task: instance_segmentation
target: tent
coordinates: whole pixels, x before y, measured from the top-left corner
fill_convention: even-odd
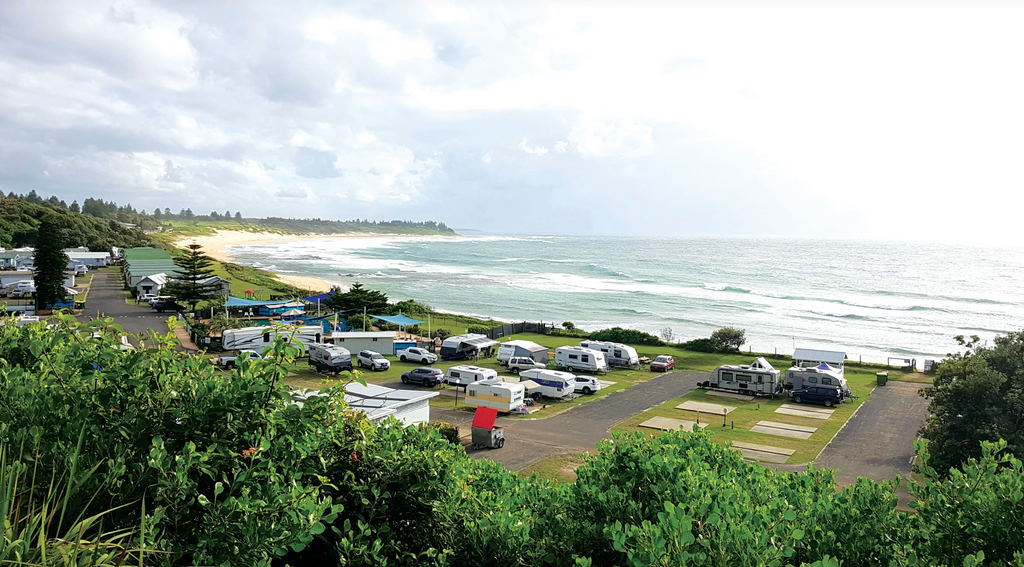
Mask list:
[[[305,313],[304,312],[294,308],[289,310],[288,310],[281,313],[282,316],[286,316],[286,317],[303,315]]]

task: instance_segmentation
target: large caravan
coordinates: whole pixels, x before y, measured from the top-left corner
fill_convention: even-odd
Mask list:
[[[447,384],[454,386],[465,386],[473,382],[492,379],[497,379],[498,375],[495,370],[469,365],[457,365],[448,369],[445,380]]]
[[[289,341],[300,343],[307,349],[312,345],[321,343],[323,331],[321,327],[313,326],[305,326],[293,328],[269,326],[224,330],[222,334],[223,349],[228,350],[253,349],[259,351],[264,347],[269,346],[277,336],[287,337]]]
[[[836,389],[842,392],[844,396],[850,396],[851,392],[844,376],[839,371],[822,362],[819,366],[810,368],[794,366],[786,371],[783,387],[787,390],[803,389],[811,387],[823,387]]]
[[[523,370],[520,374],[520,382],[531,381],[538,385],[535,393],[547,397],[557,399],[564,398],[574,393],[576,382],[576,376],[570,373],[552,370],[540,369],[533,369],[529,370]]]
[[[634,348],[624,344],[611,342],[595,341],[581,341],[578,346],[599,351],[603,353],[609,366],[613,367],[632,368],[639,368],[639,357],[637,352]]]
[[[751,365],[722,365],[712,372],[710,380],[699,384],[700,386],[720,390],[755,396],[772,395],[782,392],[782,382],[780,378],[780,371],[775,369],[763,358],[759,357]]]
[[[479,357],[500,343],[480,334],[465,334],[451,337],[444,340],[441,347],[440,354],[442,360],[462,360]]]
[[[502,382],[495,378],[470,383],[467,387],[467,394],[465,400],[466,405],[491,408],[506,412],[517,410],[524,405],[525,388],[522,384]]]
[[[576,346],[563,346],[556,349],[555,365],[559,369],[564,369],[570,372],[578,371],[601,372],[606,372],[608,368],[603,352]]]

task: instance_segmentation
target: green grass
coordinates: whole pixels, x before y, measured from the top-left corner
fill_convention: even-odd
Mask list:
[[[577,476],[574,470],[583,464],[583,460],[579,454],[571,453],[566,453],[552,456],[544,459],[518,472],[519,476],[524,478],[528,478],[535,473],[543,479],[561,483],[571,483],[576,481]]]
[[[774,413],[781,405],[794,403],[788,396],[782,395],[772,398],[756,398],[750,402],[736,399],[708,396],[708,391],[701,389],[671,400],[627,420],[611,429],[618,432],[630,432],[641,431],[655,435],[659,434],[654,430],[638,427],[641,423],[652,417],[664,417],[694,421],[697,417],[694,412],[676,409],[676,406],[688,400],[692,400],[736,407],[737,409],[728,414],[725,428],[721,416],[701,415],[701,423],[709,423],[707,430],[713,432],[715,442],[721,444],[736,441],[766,445],[796,450],[787,461],[788,465],[812,462],[825,446],[863,403],[867,401],[876,383],[874,373],[848,369],[845,375],[852,392],[859,396],[835,407],[835,412],[827,421]],[[750,428],[762,420],[809,426],[818,428],[809,439],[803,440],[751,432]]]

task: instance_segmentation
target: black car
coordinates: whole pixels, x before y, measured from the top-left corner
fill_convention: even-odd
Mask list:
[[[172,300],[168,301],[154,302],[150,307],[160,313],[167,311],[184,312],[187,308],[184,306],[179,304]]]
[[[401,379],[404,384],[415,383],[426,386],[433,387],[438,385],[444,380],[444,372],[439,369],[427,367],[420,367],[402,374]]]
[[[827,407],[831,407],[836,404],[842,403],[844,399],[843,395],[838,389],[822,387],[807,387],[809,388],[797,389],[792,390],[791,395],[794,402],[799,403],[807,402],[824,404]]]

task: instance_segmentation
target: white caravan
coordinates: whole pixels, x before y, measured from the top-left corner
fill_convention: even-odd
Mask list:
[[[836,369],[822,362],[818,367],[792,367],[786,371],[783,387],[787,390],[800,389],[814,386],[819,387],[830,387],[842,391],[847,396],[851,395],[850,389],[844,376]]]
[[[554,370],[538,369],[532,369],[528,370],[523,370],[520,374],[520,381],[523,382],[529,380],[539,385],[534,394],[556,399],[561,399],[573,394],[575,390],[576,378],[574,374]]]
[[[470,383],[467,387],[467,394],[465,400],[466,405],[492,408],[504,412],[516,411],[524,405],[525,388],[522,384],[502,382],[495,378]]]
[[[605,372],[609,369],[603,353],[598,351],[577,346],[565,346],[556,348],[555,365],[557,369],[564,369],[570,372],[578,371],[601,372]]]
[[[318,372],[330,372],[351,371],[353,366],[351,353],[345,348],[338,346],[326,344],[313,344],[308,347],[309,365],[315,367]]]
[[[473,382],[492,379],[497,380],[498,374],[495,370],[469,365],[460,365],[449,368],[446,374],[445,380],[447,384],[455,386],[465,386]]]
[[[712,372],[710,380],[699,384],[700,386],[725,391],[754,396],[773,395],[782,392],[781,372],[775,369],[764,358],[759,357],[751,365],[722,365]]]
[[[323,328],[316,326],[305,326],[293,328],[265,326],[223,330],[222,335],[222,345],[225,350],[253,349],[259,351],[272,344],[273,340],[276,336],[288,337],[290,341],[301,343],[307,350],[312,345],[321,343]]]
[[[634,348],[624,344],[611,342],[595,341],[581,341],[578,346],[599,351],[603,353],[609,366],[613,367],[634,368],[639,368],[639,357],[637,352]]]

